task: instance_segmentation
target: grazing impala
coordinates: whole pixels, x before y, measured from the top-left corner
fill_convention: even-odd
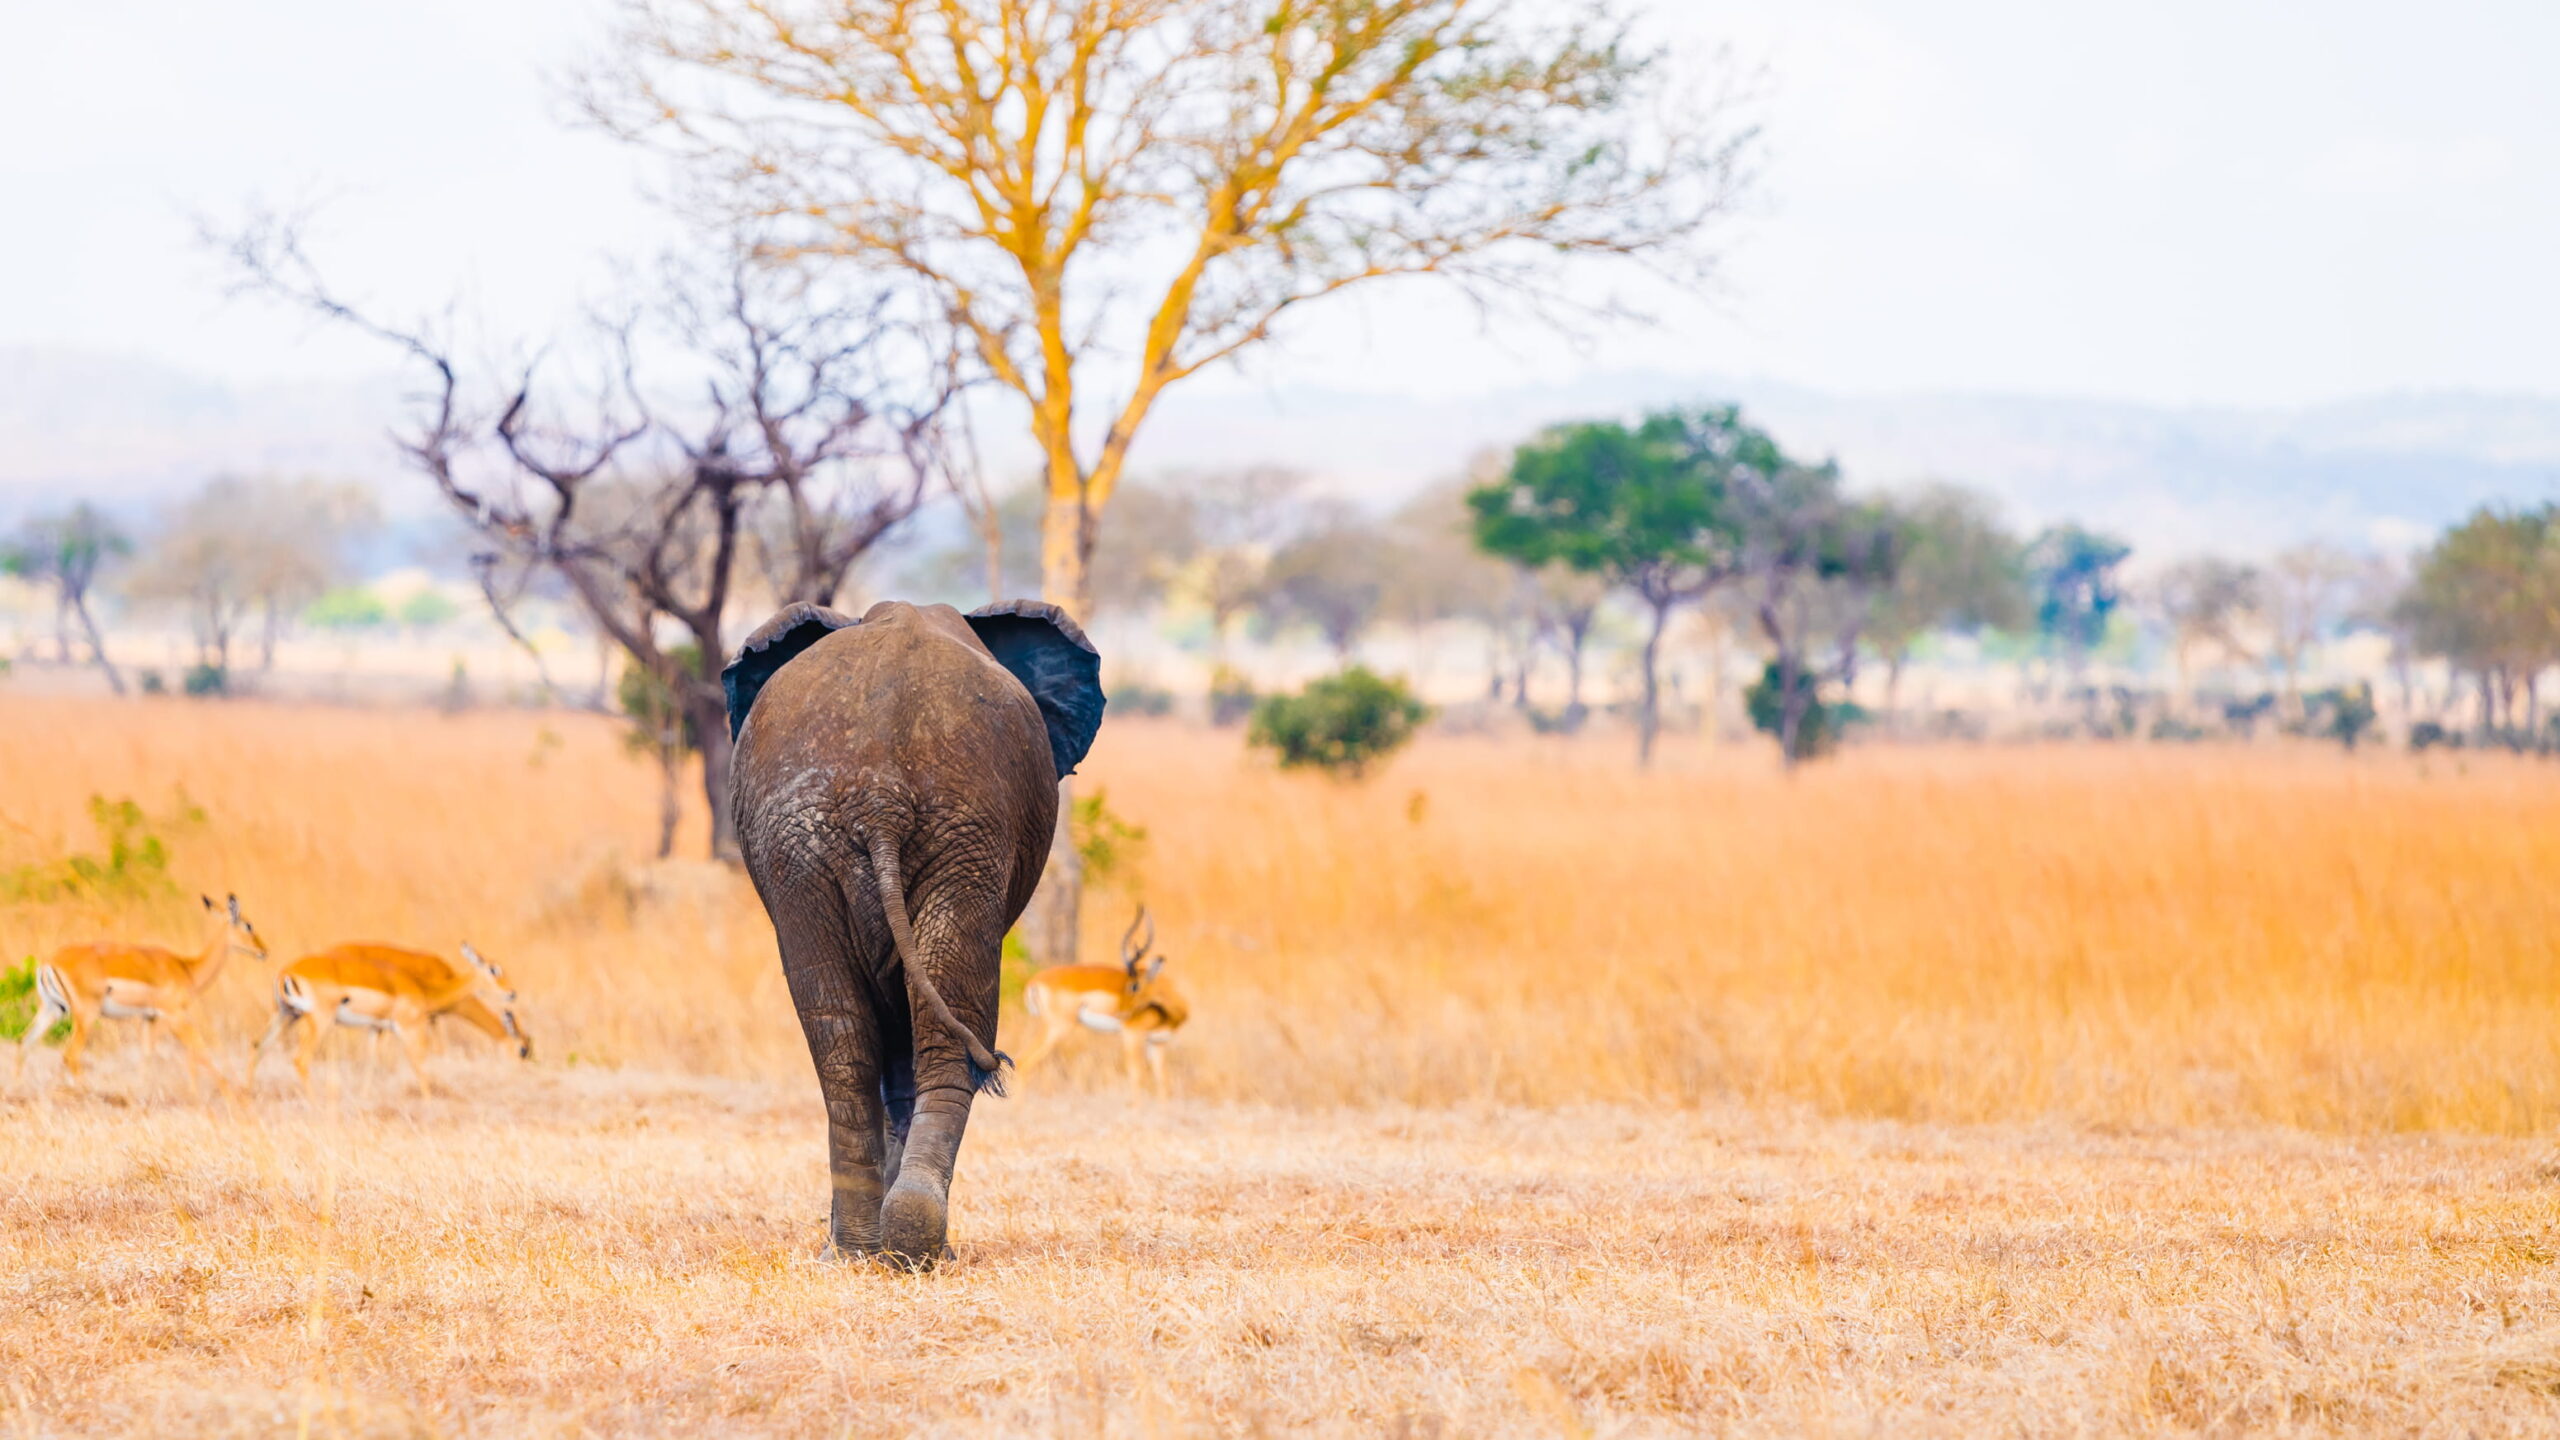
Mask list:
[[[1163,973],[1167,957],[1146,958],[1154,940],[1154,928],[1143,905],[1121,943],[1121,964],[1057,966],[1040,971],[1029,980],[1023,995],[1026,1012],[1044,1023],[1040,1036],[1017,1068],[1026,1072],[1055,1048],[1076,1026],[1121,1035],[1126,1073],[1133,1085],[1139,1083],[1139,1054],[1143,1050],[1151,1072],[1154,1090],[1160,1098],[1166,1093],[1163,1051],[1187,1018],[1188,1006]]]
[[[268,953],[233,895],[220,904],[205,896],[201,902],[213,932],[203,952],[187,957],[160,947],[106,942],[66,947],[36,969],[38,1007],[19,1046],[18,1069],[22,1074],[27,1054],[59,1020],[69,1017],[73,1029],[62,1055],[65,1072],[76,1083],[92,1026],[101,1018],[131,1018],[166,1027],[182,1048],[192,1074],[200,1067],[227,1096],[234,1089],[209,1056],[190,1013],[195,1000],[212,984],[235,949],[263,961]]]
[[[268,1046],[300,1022],[311,1022],[298,1038],[292,1059],[307,1094],[313,1093],[311,1062],[328,1024],[391,1033],[399,1039],[422,1094],[434,1093],[421,1064],[429,1021],[440,1014],[473,1025],[496,1039],[515,1042],[520,1058],[530,1058],[531,1046],[514,1016],[515,992],[505,987],[499,970],[467,944],[460,947],[469,967],[458,969],[436,955],[379,944],[349,943],[295,961],[281,969],[276,985],[276,1014],[254,1049],[248,1066],[251,1079]]]

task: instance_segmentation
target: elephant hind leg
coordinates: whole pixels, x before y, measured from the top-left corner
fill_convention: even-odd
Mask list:
[[[829,1237],[839,1253],[872,1254],[881,1248],[881,1202],[887,1188],[880,1026],[873,999],[861,977],[848,920],[838,906],[804,896],[773,911],[784,971],[819,1080],[826,1109],[831,1191]]]
[[[989,1048],[976,1035],[994,1036],[1003,923],[993,906],[973,906],[970,891],[946,890],[914,916],[912,964],[906,966],[914,1061],[915,1109],[896,1182],[887,1195],[882,1212],[882,1247],[892,1258],[919,1268],[937,1263],[946,1253],[948,1193],[972,1103],[990,1075],[978,1056]],[[954,1023],[946,1026],[932,1013],[933,985],[938,981],[945,989]]]

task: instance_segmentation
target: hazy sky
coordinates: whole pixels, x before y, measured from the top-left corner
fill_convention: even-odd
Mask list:
[[[1458,308],[1417,294],[1333,312],[1241,384],[1294,381],[1445,394],[1630,367],[1761,375],[1849,390],[2000,390],[2184,403],[2284,404],[2411,387],[2560,392],[2560,84],[2560,5],[2545,3],[2154,3],[2138,7],[1953,0],[1668,0],[1658,18],[1684,38],[1763,68],[1764,186],[1731,232],[1724,291],[1710,302],[1665,300],[1663,324],[1570,346],[1531,332],[1485,337]],[[135,0],[125,5],[19,7],[0,65],[0,341],[152,355],[242,382],[382,369],[382,354],[219,294],[217,269],[193,243],[195,214],[236,215],[249,198],[322,207],[315,247],[348,285],[397,312],[452,298],[536,334],[605,284],[604,256],[644,254],[662,223],[637,196],[643,165],[607,140],[565,128],[552,74],[574,62],[600,29],[596,0],[445,0],[413,7],[279,0],[233,6]]]

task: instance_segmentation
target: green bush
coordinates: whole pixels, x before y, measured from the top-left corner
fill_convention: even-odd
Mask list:
[[[406,626],[422,629],[431,628],[451,621],[461,613],[459,607],[442,593],[432,589],[422,589],[405,600],[399,609],[399,620]]]
[[[1359,779],[1373,765],[1404,745],[1430,711],[1400,679],[1385,679],[1363,667],[1355,666],[1311,682],[1299,694],[1266,697],[1254,708],[1247,743],[1274,751],[1282,768],[1314,767],[1338,778]]]
[[[1848,725],[1867,718],[1864,709],[1848,701],[1822,702],[1819,678],[1801,670],[1794,676],[1798,692],[1806,701],[1798,725],[1793,761],[1819,757],[1837,746]],[[1745,690],[1745,711],[1755,729],[1776,739],[1782,735],[1784,712],[1784,691],[1779,662],[1772,660],[1765,665],[1761,677]]]
[[[37,1002],[35,991],[35,959],[31,955],[16,966],[0,972],[0,1040],[15,1042],[22,1038],[35,1013]],[[48,1042],[57,1043],[68,1035],[71,1023],[66,1019],[56,1022],[46,1037]]]
[[[183,692],[192,697],[220,697],[229,694],[227,668],[220,666],[201,663],[190,667],[186,672],[182,684]]]
[[[381,627],[389,622],[390,612],[381,599],[369,589],[361,587],[346,587],[326,592],[303,612],[305,622],[317,628],[332,630],[361,630]]]
[[[44,903],[70,899],[118,901],[158,898],[179,893],[167,873],[169,849],[157,829],[183,829],[202,822],[204,812],[181,794],[171,812],[155,821],[133,800],[91,796],[89,810],[105,849],[102,855],[73,854],[54,861],[31,863],[0,872],[0,902]]]
[[[1149,832],[1107,807],[1107,791],[1097,785],[1091,793],[1075,797],[1069,831],[1081,859],[1084,881],[1094,886],[1116,889],[1133,897],[1141,892],[1137,871],[1144,854]]]

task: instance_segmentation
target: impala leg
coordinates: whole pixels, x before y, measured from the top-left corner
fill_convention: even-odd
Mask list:
[[[293,1063],[307,1099],[316,1103],[319,1097],[313,1077],[313,1061],[328,1024],[321,1017],[324,1011],[316,1010],[313,1014],[302,1017],[293,1055]]]
[[[179,1045],[188,1065],[191,1087],[201,1093],[195,1082],[196,1073],[200,1071],[211,1079],[222,1096],[227,1099],[239,1099],[239,1091],[215,1065],[201,1035],[190,1017],[182,1014],[171,1014],[166,1017],[171,1036]]]
[[[290,1029],[298,1017],[298,1013],[288,1006],[279,1003],[268,1027],[254,1045],[243,1080],[244,1087],[253,1088],[257,1069],[267,1049]]]
[[[1063,1020],[1053,1013],[1045,1013],[1041,1016],[1043,1028],[1025,1057],[1015,1063],[1016,1074],[1026,1073],[1052,1053],[1074,1022],[1071,1018]]]
[[[424,1068],[426,1045],[426,1020],[421,1016],[395,1017],[390,1027],[400,1043],[410,1069],[418,1085],[421,1098],[432,1098],[435,1092]]]
[[[1143,1091],[1145,1083],[1140,1071],[1140,1051],[1146,1047],[1146,1035],[1133,1026],[1122,1029],[1120,1036],[1123,1052],[1125,1078],[1132,1090]]]
[[[69,1008],[68,1015],[72,1025],[72,1032],[63,1049],[62,1058],[65,1075],[75,1084],[81,1083],[81,1064],[96,1016],[93,1010],[75,1001]]]
[[[1154,1032],[1149,1035],[1146,1050],[1146,1056],[1152,1075],[1156,1097],[1160,1101],[1169,1099],[1169,1090],[1166,1077],[1165,1052],[1169,1044],[1170,1036],[1162,1032]]]

